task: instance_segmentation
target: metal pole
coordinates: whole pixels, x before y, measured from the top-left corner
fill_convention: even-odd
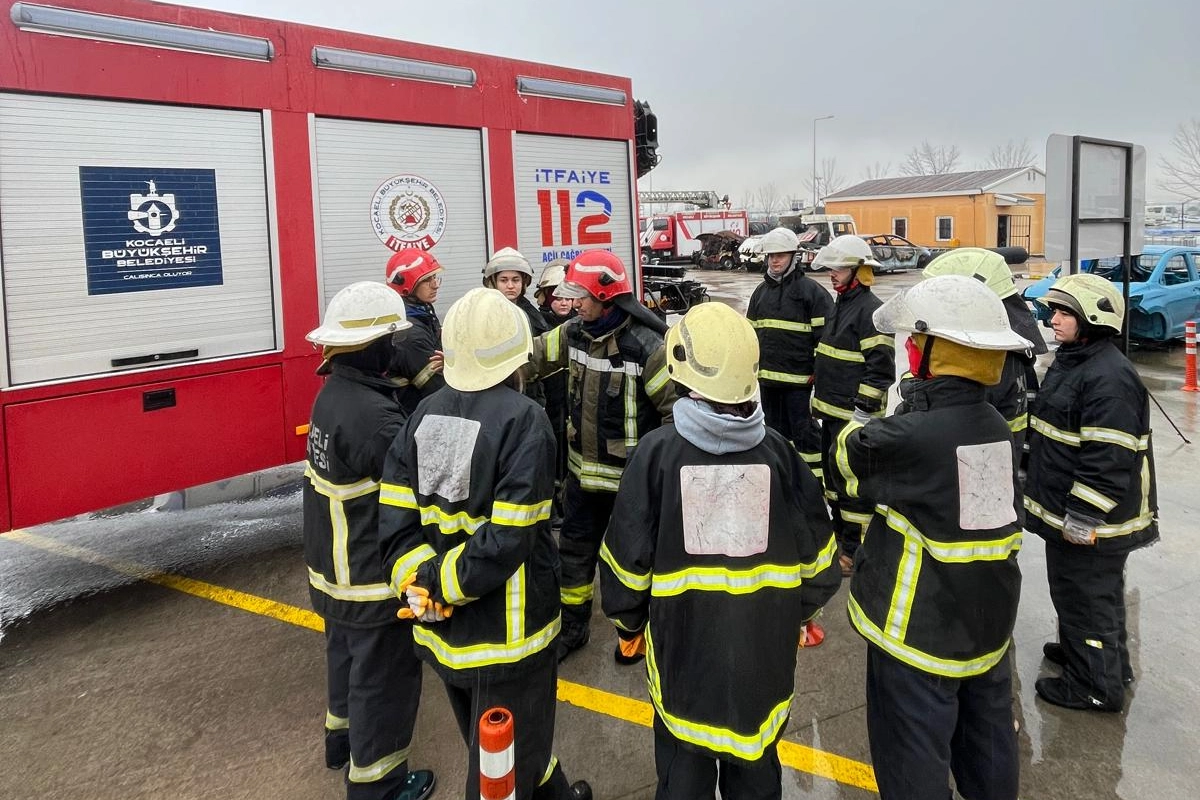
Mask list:
[[[1129,295],[1132,265],[1132,230],[1133,146],[1124,147],[1124,209],[1123,240],[1123,288],[1124,316],[1122,326],[1122,349],[1127,357],[1129,353],[1130,343],[1129,323],[1130,319],[1130,308]]]
[[[817,132],[817,122],[824,120],[833,119],[835,115],[828,115],[813,119],[812,148],[812,174],[813,196],[813,213],[816,213],[818,196],[817,177],[817,142],[816,138]]]

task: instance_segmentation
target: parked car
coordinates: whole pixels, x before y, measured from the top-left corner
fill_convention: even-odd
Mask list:
[[[765,269],[765,255],[758,251],[758,246],[761,236],[751,236],[742,241],[739,247],[740,260],[742,267],[749,271],[756,271],[761,272]]]
[[[1164,341],[1183,337],[1185,321],[1200,319],[1200,248],[1147,245],[1140,256],[1135,257],[1130,276],[1130,336],[1137,339]],[[1033,302],[1034,313],[1044,324],[1049,325],[1050,309],[1034,301],[1044,296],[1063,271],[1061,264],[1045,278],[1026,288],[1023,295],[1027,301]],[[1083,271],[1091,272],[1118,283],[1123,281],[1122,260],[1118,257],[1084,261],[1081,265]]]
[[[894,234],[861,235],[871,247],[876,260],[881,264],[880,272],[923,268],[933,257],[929,249]]]

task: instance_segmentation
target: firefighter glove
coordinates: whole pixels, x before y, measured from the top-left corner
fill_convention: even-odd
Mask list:
[[[865,425],[872,417],[867,411],[857,406],[853,409],[852,417],[852,421],[859,424]]]
[[[1096,540],[1096,529],[1103,524],[1103,520],[1067,512],[1062,529],[1064,539],[1072,544],[1085,545],[1094,545]]]

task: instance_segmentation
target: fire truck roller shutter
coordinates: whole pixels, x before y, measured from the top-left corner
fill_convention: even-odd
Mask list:
[[[482,136],[479,130],[320,118],[314,119],[319,273],[325,304],[339,289],[356,281],[381,279],[387,262],[396,249],[415,246],[431,250],[444,269],[436,308],[443,317],[453,302],[480,284],[480,270],[489,258]]]
[[[262,113],[32,95],[0,94],[0,231],[9,386],[171,363],[274,350],[278,347],[264,148],[264,122]]]
[[[634,279],[636,268],[630,180],[630,142],[518,133],[514,137],[514,161],[519,250],[529,259],[535,270],[556,257],[571,259],[582,249],[610,249],[620,257]]]

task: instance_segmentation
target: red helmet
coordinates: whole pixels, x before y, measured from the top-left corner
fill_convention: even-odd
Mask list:
[[[386,271],[387,284],[406,297],[422,279],[442,270],[441,266],[431,253],[417,248],[406,248],[395,253],[388,261]]]
[[[607,301],[619,296],[634,293],[625,266],[618,256],[608,250],[591,250],[580,254],[569,264],[564,281],[555,289],[554,296],[577,299],[590,295],[600,301]]]

